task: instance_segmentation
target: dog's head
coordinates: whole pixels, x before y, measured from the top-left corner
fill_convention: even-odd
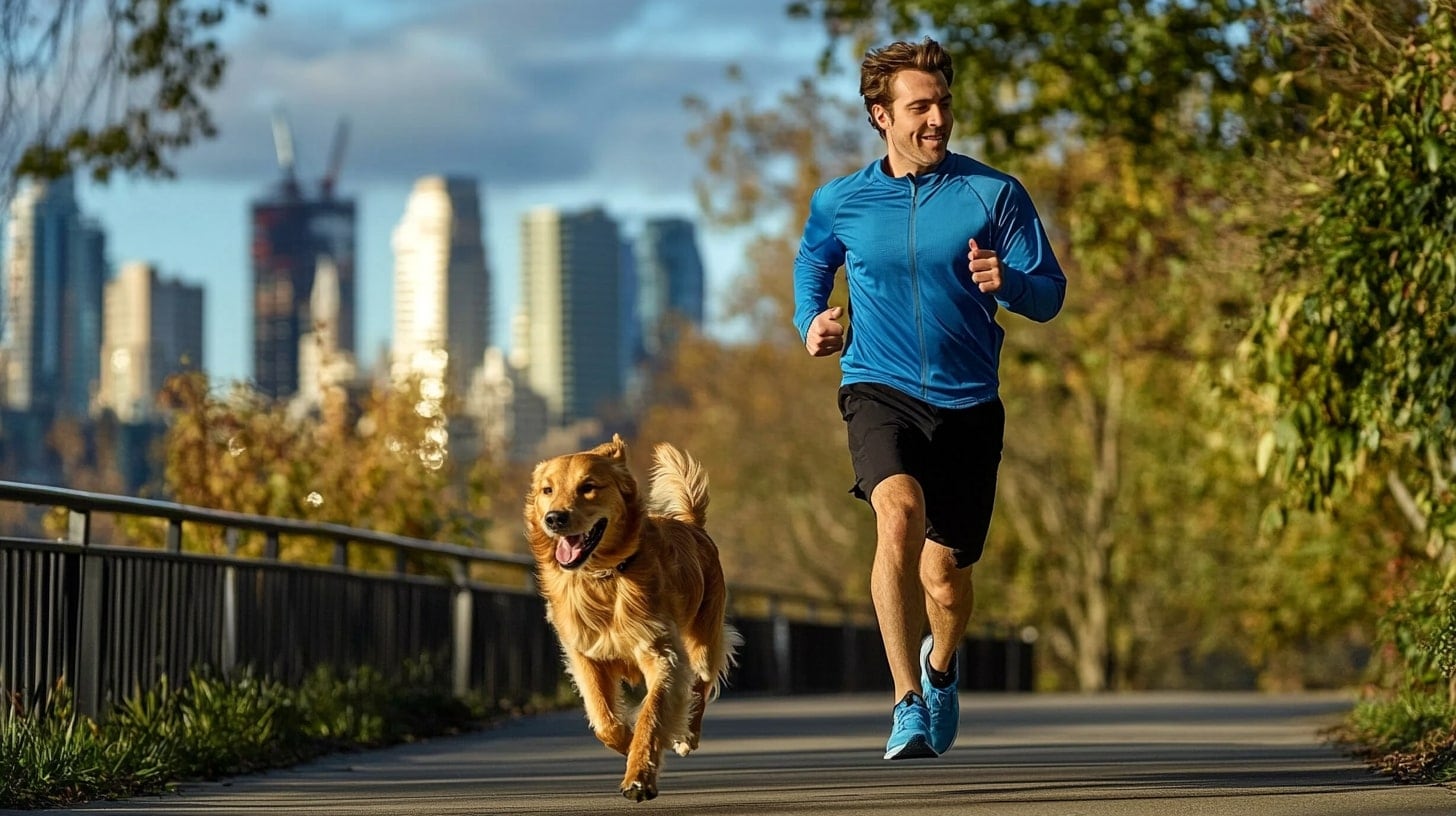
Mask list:
[[[576,570],[590,563],[603,567],[613,567],[636,551],[635,529],[641,523],[637,485],[627,466],[627,446],[617,434],[612,440],[588,451],[551,458],[538,464],[533,474],[524,512],[528,538],[536,560],[544,566],[554,564],[565,570]]]

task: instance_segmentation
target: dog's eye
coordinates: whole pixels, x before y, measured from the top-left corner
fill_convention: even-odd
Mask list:
[[[588,482],[581,485],[578,492],[582,495],[587,495],[598,490],[598,485]]]
[[[552,495],[554,489],[550,486],[543,486],[540,492],[544,495]]]

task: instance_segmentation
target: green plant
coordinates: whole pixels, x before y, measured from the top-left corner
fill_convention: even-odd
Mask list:
[[[365,667],[344,671],[321,666],[295,688],[245,670],[226,678],[206,669],[195,669],[179,687],[164,676],[155,686],[113,705],[108,716],[98,722],[75,712],[70,688],[60,682],[28,710],[19,695],[3,695],[0,710],[0,807],[46,807],[162,790],[176,781],[223,776],[288,765],[329,752],[376,747],[469,729],[487,717],[514,710],[510,702],[488,705],[458,699],[450,693],[437,657],[408,661],[396,675]]]

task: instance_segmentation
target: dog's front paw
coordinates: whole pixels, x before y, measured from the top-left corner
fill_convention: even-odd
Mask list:
[[[625,798],[638,803],[656,798],[658,792],[655,779],[645,778],[639,778],[622,783],[621,792]]]

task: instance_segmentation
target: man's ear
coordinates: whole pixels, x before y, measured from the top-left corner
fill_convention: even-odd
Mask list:
[[[871,106],[870,114],[873,120],[882,130],[887,131],[893,124],[893,116],[889,109],[882,105],[877,103]]]

